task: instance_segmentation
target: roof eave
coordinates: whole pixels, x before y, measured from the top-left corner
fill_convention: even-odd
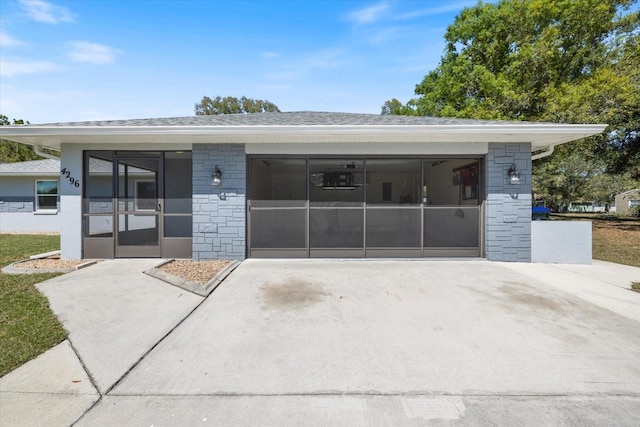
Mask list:
[[[59,150],[62,143],[129,143],[133,142],[154,143],[293,143],[388,142],[511,142],[532,142],[532,151],[602,133],[607,126],[602,124],[574,125],[537,123],[529,124],[511,124],[451,125],[301,125],[289,126],[278,125],[259,126],[54,126],[0,127],[0,138],[37,146]]]

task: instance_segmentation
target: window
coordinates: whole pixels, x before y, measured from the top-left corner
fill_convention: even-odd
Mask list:
[[[57,210],[57,201],[58,191],[57,193],[58,182],[54,180],[51,181],[47,180],[36,180],[36,211],[43,210]]]
[[[156,210],[156,182],[153,180],[135,180],[135,210]]]

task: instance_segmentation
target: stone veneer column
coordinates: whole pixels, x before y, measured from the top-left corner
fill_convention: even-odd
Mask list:
[[[246,252],[246,160],[244,144],[194,144],[192,148],[193,188],[193,237],[192,256],[194,260],[221,259],[244,259]],[[212,174],[217,164],[222,173],[222,186],[212,187]]]
[[[497,261],[508,261],[531,262],[531,180],[532,172],[531,143],[512,143],[506,144],[490,143],[486,161],[485,196],[485,254],[487,259]],[[510,184],[507,172],[514,162],[520,175],[520,184],[516,185]]]

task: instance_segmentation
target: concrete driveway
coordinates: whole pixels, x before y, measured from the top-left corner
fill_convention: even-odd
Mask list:
[[[98,402],[77,422],[78,426],[119,425],[397,425],[594,425],[640,425],[640,325],[635,313],[640,313],[640,295],[623,288],[622,281],[635,277],[640,281],[640,269],[621,269],[613,264],[599,264],[582,269],[569,266],[506,264],[481,261],[290,261],[249,260],[244,262],[204,301],[101,396]]]
[[[251,261],[243,263],[198,309],[119,383],[81,425],[97,425],[105,418],[116,423],[138,418],[160,426],[181,415],[188,424],[205,419],[234,425],[363,424],[417,425],[446,419],[473,425],[484,417],[492,423],[499,421],[503,410],[505,419],[534,425],[571,423],[582,424],[602,425],[603,421],[632,425],[640,423],[640,324],[535,280],[505,265],[486,262],[363,261]]]

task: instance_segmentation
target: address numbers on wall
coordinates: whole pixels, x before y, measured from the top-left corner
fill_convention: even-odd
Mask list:
[[[77,179],[71,176],[71,172],[69,171],[65,168],[64,167],[61,171],[61,175],[67,179],[70,183],[72,185],[76,187],[76,188],[80,187],[80,180]]]

